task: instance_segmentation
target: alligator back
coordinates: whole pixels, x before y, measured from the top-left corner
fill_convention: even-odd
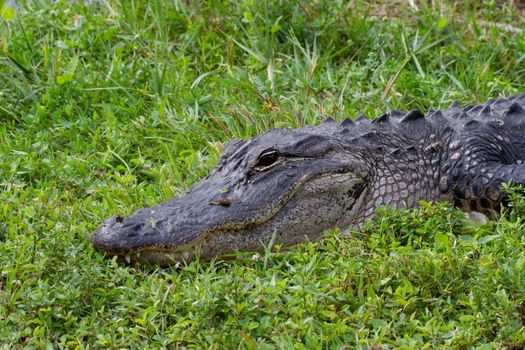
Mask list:
[[[354,122],[347,118],[341,124],[329,119],[318,126],[306,128],[307,132],[327,134],[341,142],[372,164],[371,181],[373,188],[363,213],[363,219],[372,216],[376,205],[388,204],[398,207],[413,207],[419,199],[452,201],[464,211],[480,211],[492,217],[497,216],[499,205],[506,198],[499,192],[503,183],[524,184],[525,180],[525,129],[525,93],[507,99],[489,100],[482,105],[475,106],[469,105],[463,107],[456,101],[445,111],[429,111],[426,116],[416,109],[406,113],[394,110],[384,114],[371,121],[362,115]]]

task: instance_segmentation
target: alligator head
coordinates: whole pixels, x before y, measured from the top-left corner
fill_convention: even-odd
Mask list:
[[[113,217],[105,221],[92,235],[91,241],[99,249],[111,255],[117,255],[123,260],[168,265],[176,262],[193,260],[198,256],[207,261],[213,257],[240,251],[262,251],[273,237],[277,245],[288,246],[318,238],[324,230],[335,227],[346,228],[357,221],[365,194],[367,169],[362,161],[334,138],[327,134],[311,132],[312,128],[294,130],[275,129],[245,141],[235,140],[228,143],[217,166],[210,174],[179,197],[139,211],[128,217]]]

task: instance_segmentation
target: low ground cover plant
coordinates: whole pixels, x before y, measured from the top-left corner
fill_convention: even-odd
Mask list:
[[[524,9],[520,2],[475,1],[462,3],[327,1],[105,1],[91,3],[41,0],[10,5],[0,0],[0,347],[7,348],[324,348],[443,348],[518,349],[525,346],[524,226],[525,202],[522,189],[509,189],[511,200],[501,219],[482,226],[466,219],[464,214],[445,203],[424,203],[411,212],[380,208],[376,218],[346,237],[333,230],[320,242],[310,242],[288,251],[271,245],[261,254],[243,253],[233,260],[199,261],[163,269],[153,266],[124,266],[94,250],[87,238],[103,219],[116,214],[125,215],[178,194],[207,173],[215,164],[226,141],[237,137],[247,138],[273,127],[292,127],[315,124],[330,116],[338,121],[363,113],[372,118],[390,109],[443,109],[456,99],[463,104],[524,92],[525,62]]]

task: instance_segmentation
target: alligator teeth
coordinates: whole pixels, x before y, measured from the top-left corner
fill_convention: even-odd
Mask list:
[[[130,255],[126,255],[125,258],[126,261],[129,265],[131,262],[131,256]]]

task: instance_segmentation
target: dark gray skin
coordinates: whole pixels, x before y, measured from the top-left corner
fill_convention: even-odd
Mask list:
[[[340,124],[330,119],[317,126],[298,129],[273,129],[249,140],[234,140],[227,144],[218,165],[210,174],[179,197],[139,211],[127,218],[114,217],[107,220],[92,234],[91,241],[99,250],[129,262],[165,264],[194,260],[198,256],[205,260],[240,251],[261,251],[274,235],[275,243],[286,247],[318,238],[330,227],[346,230],[373,216],[374,210],[378,205],[389,205],[399,208],[416,206],[419,200],[433,201],[448,200],[467,212],[479,212],[494,218],[505,198],[501,191],[503,183],[525,184],[525,94],[506,99],[490,100],[481,106],[461,108],[457,102],[444,112],[430,111],[426,117],[419,111],[404,113],[392,111],[372,121],[361,115],[355,122],[347,119]]]

